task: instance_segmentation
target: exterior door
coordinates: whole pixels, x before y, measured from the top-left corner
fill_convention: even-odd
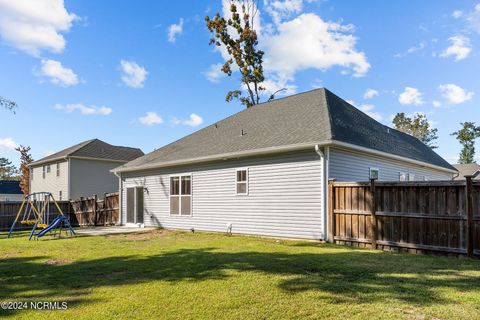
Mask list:
[[[134,223],[135,213],[134,214],[135,202],[135,188],[127,188],[126,191],[126,210],[127,208],[126,217],[126,222],[129,223]]]
[[[136,199],[135,204],[135,211],[136,219],[135,223],[143,223],[144,221],[144,188],[142,187],[139,187],[135,188],[135,195]]]

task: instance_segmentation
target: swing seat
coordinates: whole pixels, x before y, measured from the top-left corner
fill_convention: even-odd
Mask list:
[[[38,221],[34,220],[23,220],[19,223],[29,225],[33,225]]]
[[[37,227],[37,228],[41,228],[42,229],[47,227],[49,225],[45,224],[41,223],[42,224],[38,224]]]

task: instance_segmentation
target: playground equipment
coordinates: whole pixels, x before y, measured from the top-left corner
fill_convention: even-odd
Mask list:
[[[37,192],[25,196],[14,221],[9,231],[8,237],[10,237],[15,227],[18,222],[23,225],[33,225],[32,229],[30,233],[29,239],[30,241],[34,236],[36,240],[51,231],[59,228],[61,233],[62,225],[68,229],[73,236],[75,233],[67,217],[63,212],[51,193],[47,192]],[[54,214],[51,211],[53,205],[58,210],[58,214],[56,218],[50,221]],[[36,234],[34,233],[38,229],[43,229]]]

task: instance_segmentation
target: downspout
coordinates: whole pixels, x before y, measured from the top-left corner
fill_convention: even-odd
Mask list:
[[[123,219],[122,200],[123,182],[121,178],[121,173],[120,176],[117,172],[113,171],[113,172],[115,175],[119,180],[119,201],[118,205],[119,209],[120,225],[123,225]]]
[[[329,222],[327,217],[328,207],[328,171],[327,167],[328,155],[328,147],[325,147],[325,152],[321,150],[320,145],[316,144],[315,147],[315,152],[319,155],[322,166],[322,192],[324,196],[322,200],[323,216],[323,237],[322,241],[327,239],[327,230],[328,230],[327,226]]]

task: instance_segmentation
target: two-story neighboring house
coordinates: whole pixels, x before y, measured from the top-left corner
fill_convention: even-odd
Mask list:
[[[76,199],[82,197],[90,196],[95,194],[100,195],[106,193],[118,191],[118,179],[110,170],[121,165],[144,155],[140,149],[120,146],[114,146],[98,139],[92,139],[75,145],[36,161],[30,164],[30,192],[51,192],[57,200],[61,200]]]

